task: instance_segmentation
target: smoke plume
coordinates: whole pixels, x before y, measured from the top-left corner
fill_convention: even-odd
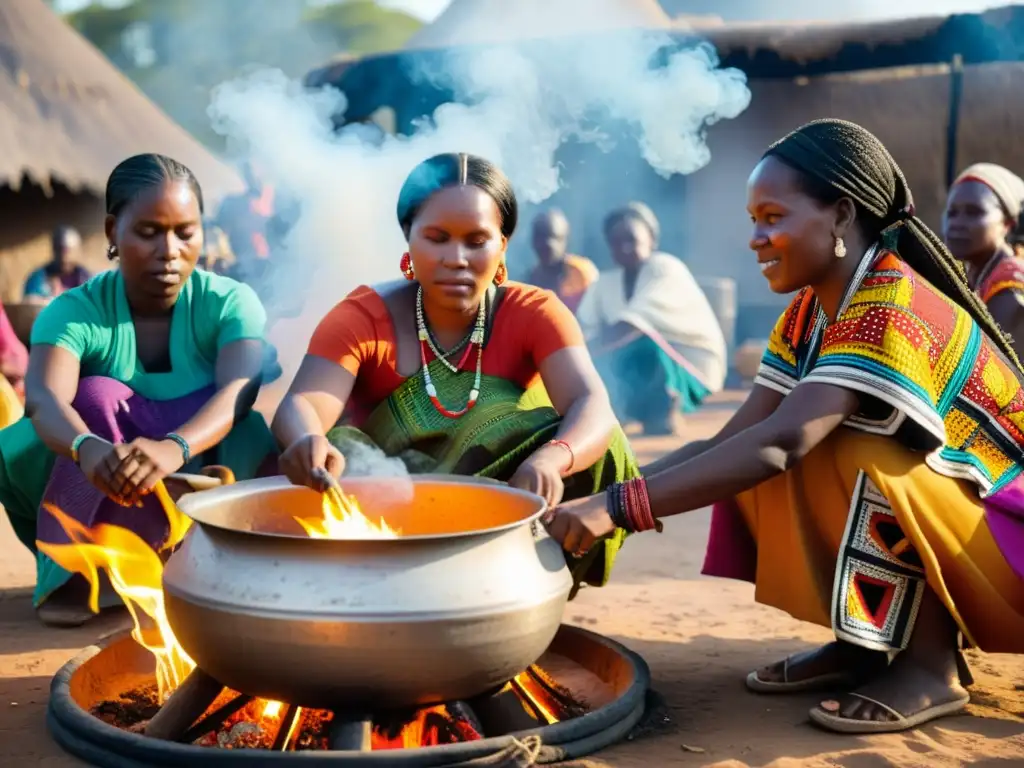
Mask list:
[[[214,92],[209,112],[215,130],[227,138],[229,147],[257,162],[268,181],[299,202],[302,211],[272,272],[268,313],[283,314],[286,301],[301,296],[302,318],[286,322],[287,345],[275,335],[286,371],[292,372],[319,317],[356,285],[395,279],[405,243],[394,214],[399,189],[408,172],[419,162],[436,153],[458,151],[477,153],[498,164],[510,176],[523,202],[540,203],[557,191],[562,180],[556,152],[569,141],[606,145],[624,135],[637,142],[644,160],[661,176],[692,173],[710,161],[704,134],[708,125],[740,115],[751,99],[743,73],[719,68],[715,50],[704,43],[673,53],[663,67],[651,67],[652,56],[670,41],[664,33],[624,29],[620,32],[526,47],[487,45],[446,55],[442,69],[416,72],[419,81],[451,87],[461,102],[443,105],[409,137],[387,136],[373,143],[357,128],[332,131],[332,117],[345,109],[345,97],[331,88],[310,92],[278,71],[264,71],[220,85]],[[592,16],[622,4],[614,0],[550,0],[563,13]]]

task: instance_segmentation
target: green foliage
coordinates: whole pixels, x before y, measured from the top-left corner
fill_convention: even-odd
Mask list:
[[[312,6],[305,0],[135,0],[117,8],[94,3],[68,16],[67,20],[99,49],[169,115],[215,151],[222,146],[221,138],[210,129],[206,112],[212,88],[255,68],[278,68],[296,79],[340,53],[363,55],[398,49],[423,23],[408,14],[378,6],[373,0],[355,0]]]

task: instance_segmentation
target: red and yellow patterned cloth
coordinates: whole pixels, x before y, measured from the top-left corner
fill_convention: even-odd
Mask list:
[[[974,289],[984,303],[988,304],[997,294],[1006,291],[1013,291],[1020,295],[1024,296],[1024,261],[1014,256],[1003,253],[997,253],[985,266],[979,275]]]
[[[774,327],[755,382],[785,394],[801,383],[813,381],[844,387],[868,396],[861,411],[849,419],[846,425],[876,434],[898,435],[929,451],[926,461],[933,470],[950,477],[973,480],[986,496],[1006,486],[1024,471],[1024,392],[1012,368],[965,310],[928,283],[890,251],[866,254],[848,288],[835,322],[830,323],[809,287],[799,292]]]

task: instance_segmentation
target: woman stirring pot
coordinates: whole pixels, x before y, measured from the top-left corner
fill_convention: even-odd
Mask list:
[[[345,467],[345,455],[361,443],[373,443],[390,457],[400,457],[411,471],[475,475],[498,479],[543,496],[549,504],[592,493],[637,474],[637,468],[572,314],[552,292],[506,280],[505,253],[517,223],[518,207],[510,182],[499,169],[483,159],[463,153],[432,157],[413,170],[401,190],[396,214],[409,248],[399,264],[405,281],[356,289],[325,316],[314,333],[307,354],[274,420],[274,434],[284,448],[280,467],[294,483],[322,490],[321,469],[339,477]],[[597,584],[605,582],[622,539],[615,534],[574,564],[575,577]],[[344,414],[349,426],[335,427]]]

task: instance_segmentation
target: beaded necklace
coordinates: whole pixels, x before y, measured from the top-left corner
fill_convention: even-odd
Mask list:
[[[416,309],[417,331],[419,340],[422,369],[426,393],[437,411],[448,418],[459,418],[474,407],[479,397],[482,379],[482,360],[486,315],[486,301],[481,301],[474,328],[469,338],[469,343],[458,363],[455,367],[438,351],[433,343],[427,326],[423,309],[422,287],[417,288]],[[460,372],[475,345],[477,354],[474,383],[469,395],[468,403],[461,410],[452,410],[445,407],[440,401],[429,371],[428,360],[428,350],[454,373]]]
[[[446,352],[442,351],[439,344],[436,340],[433,333],[428,326],[426,326],[427,336],[427,342],[430,350],[434,357],[438,360],[449,370],[454,373],[458,373],[462,366],[465,362],[469,353],[469,345],[472,338],[473,331],[472,330],[457,344]],[[464,353],[457,364],[453,364],[449,359],[461,350]]]

